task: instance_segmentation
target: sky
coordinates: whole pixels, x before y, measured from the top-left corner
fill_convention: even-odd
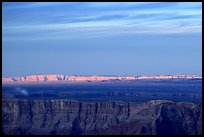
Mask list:
[[[47,74],[82,75],[174,75],[179,74],[190,75],[195,74],[202,75],[202,2],[57,2],[2,2],[2,77],[8,77]]]

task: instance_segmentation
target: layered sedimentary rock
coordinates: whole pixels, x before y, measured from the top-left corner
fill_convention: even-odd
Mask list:
[[[114,102],[82,102],[71,100],[16,100],[2,99],[2,120],[3,134],[129,134],[193,134],[201,134],[202,128],[202,115],[201,106],[191,103],[175,103],[170,101],[160,100],[156,100],[143,103]]]
[[[149,79],[194,79],[198,78],[200,79],[203,77],[196,75],[173,75],[175,76],[168,75],[150,76],[67,76],[61,75],[55,74],[57,75],[34,75],[22,77],[18,77],[2,78],[2,82],[4,83],[13,82],[33,82],[50,81],[97,81],[114,80],[132,80]]]

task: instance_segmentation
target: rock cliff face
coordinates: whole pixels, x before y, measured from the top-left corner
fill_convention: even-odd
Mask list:
[[[34,82],[51,81],[96,81],[113,80],[129,80],[146,79],[187,79],[202,78],[201,76],[195,75],[175,75],[173,76],[169,75],[151,76],[67,76],[55,74],[56,75],[34,75],[22,77],[18,77],[2,78],[2,82],[4,83],[11,82]]]
[[[161,100],[157,100],[141,103],[115,102],[82,102],[71,100],[14,100],[2,99],[2,118],[3,134],[129,134],[193,134],[201,134],[202,126],[201,120],[202,118],[201,106],[191,103],[176,103],[169,101]]]

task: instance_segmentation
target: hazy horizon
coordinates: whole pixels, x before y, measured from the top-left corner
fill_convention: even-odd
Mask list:
[[[82,75],[131,75],[135,76],[144,75],[174,75],[178,74],[185,75],[202,75],[202,2],[102,2],[59,2],[54,3],[50,2],[2,2],[2,77],[14,77],[45,74]]]
[[[29,74],[31,75],[27,75],[15,76],[9,76],[12,77],[22,77],[31,76],[46,75],[57,75],[72,76],[86,76],[84,77],[88,76],[86,77],[91,76],[123,76],[121,77],[126,76],[163,76],[161,75],[170,76],[174,76],[170,74],[155,75],[79,75],[65,74]],[[174,74],[177,75],[186,75],[184,74]],[[201,76],[203,75],[193,74],[191,75],[196,75]],[[5,78],[10,78],[8,77],[2,77]],[[188,75],[187,73],[186,76]],[[190,74],[189,76],[191,76]]]

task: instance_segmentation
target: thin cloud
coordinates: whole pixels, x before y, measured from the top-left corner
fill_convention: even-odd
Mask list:
[[[155,3],[139,3],[135,2],[127,3],[95,3],[90,2],[86,3],[81,2],[79,3],[43,3],[33,2],[35,3],[3,3],[3,40],[28,38],[27,40],[31,39],[56,38],[60,39],[59,34],[68,36],[64,38],[72,38],[74,37],[79,38],[78,36],[92,37],[101,36],[99,37],[131,34],[146,33],[154,34],[185,33],[198,33],[202,32],[202,10],[198,8],[203,3],[165,3],[161,2]],[[37,11],[35,9],[42,7],[45,9]],[[50,10],[54,8],[56,10]]]

